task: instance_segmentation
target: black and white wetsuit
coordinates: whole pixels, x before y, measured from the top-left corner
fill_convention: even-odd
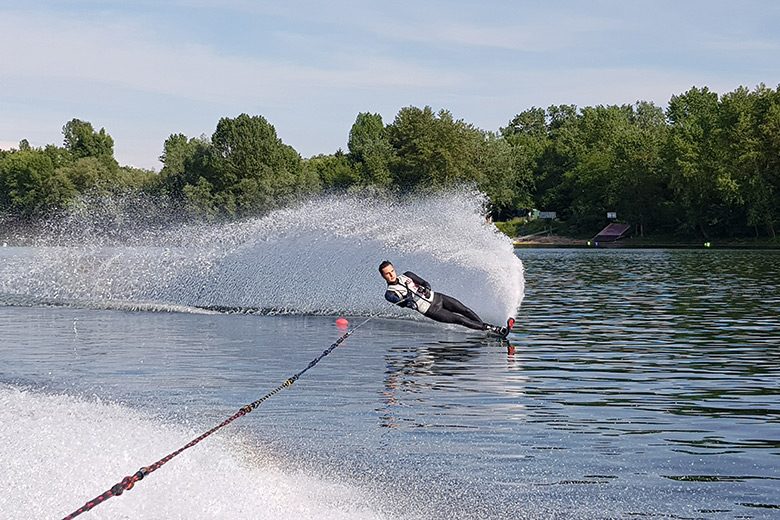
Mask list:
[[[475,330],[486,330],[486,325],[476,313],[456,299],[442,293],[434,293],[429,283],[408,270],[403,274],[397,276],[397,280],[393,283],[388,283],[385,297],[389,302],[413,309],[438,322],[459,324]]]

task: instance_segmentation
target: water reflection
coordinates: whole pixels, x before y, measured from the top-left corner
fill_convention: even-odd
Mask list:
[[[430,427],[447,428],[463,428],[478,427],[443,420],[451,410],[453,417],[462,418],[465,407],[467,416],[483,417],[491,413],[507,413],[506,401],[492,399],[490,394],[498,394],[503,398],[522,394],[522,378],[511,378],[504,374],[485,372],[486,363],[494,370],[508,370],[519,369],[514,347],[510,342],[482,336],[467,336],[465,340],[453,341],[438,341],[408,346],[391,346],[385,356],[384,384],[381,394],[384,405],[376,411],[380,414],[380,426],[391,428],[403,427],[422,428]],[[507,362],[503,367],[496,363],[497,356],[504,356]],[[426,414],[420,413],[421,409],[431,409],[436,413]],[[471,395],[474,402],[462,400]],[[522,405],[511,404],[513,411]],[[451,399],[456,393],[458,398]]]

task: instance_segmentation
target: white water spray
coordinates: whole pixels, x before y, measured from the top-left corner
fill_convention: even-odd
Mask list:
[[[73,511],[139,466],[180,446],[183,440],[200,433],[183,427],[163,424],[122,406],[58,395],[46,395],[0,384],[0,477],[4,483],[0,503],[3,518],[60,518]],[[269,519],[306,518],[349,520],[398,518],[381,510],[380,500],[367,492],[345,483],[334,482],[283,466],[256,454],[251,462],[241,455],[241,442],[217,435],[207,443],[166,465],[165,470],[157,472],[137,484],[137,488],[96,507],[84,519],[146,518],[186,519],[239,518]]]
[[[392,307],[383,300],[384,284],[376,269],[381,260],[390,259],[401,272],[411,270],[431,282],[435,290],[457,297],[487,320],[499,323],[517,311],[524,294],[523,263],[514,255],[511,242],[483,217],[484,196],[470,191],[456,191],[392,202],[376,197],[344,196],[323,197],[274,212],[264,217],[219,225],[144,225],[142,215],[110,214],[114,227],[100,226],[107,216],[101,214],[79,215],[61,221],[55,234],[30,248],[10,248],[0,268],[0,304],[55,304],[147,310],[194,310],[201,307],[285,313],[409,316],[411,312]]]

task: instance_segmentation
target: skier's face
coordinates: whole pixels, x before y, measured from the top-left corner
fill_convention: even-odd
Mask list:
[[[397,276],[394,268],[392,265],[388,265],[381,270],[381,276],[389,283],[393,283],[397,280]]]

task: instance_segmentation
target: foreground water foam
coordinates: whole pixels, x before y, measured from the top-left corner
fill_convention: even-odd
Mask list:
[[[401,271],[412,270],[430,281],[435,289],[458,297],[489,321],[500,322],[517,311],[524,294],[523,264],[513,253],[512,242],[484,218],[484,198],[476,192],[458,191],[394,202],[380,197],[332,196],[304,202],[260,218],[225,224],[152,226],[139,224],[139,216],[108,219],[102,212],[75,215],[59,222],[48,238],[37,239],[34,250],[17,255],[7,251],[0,272],[0,302],[15,304],[67,304],[180,311],[197,307],[237,309],[276,313],[339,314],[409,316],[409,312],[391,307],[381,299],[384,283],[375,271],[380,260],[391,259]],[[99,225],[109,219],[112,226]]]
[[[149,464],[201,433],[184,427],[161,423],[133,410],[114,404],[60,395],[48,395],[0,384],[0,480],[4,483],[0,497],[0,509],[4,518],[60,518],[73,511],[143,464]],[[137,518],[193,519],[202,518],[237,518],[270,519],[298,518],[339,519],[370,519],[401,518],[382,511],[380,501],[365,490],[306,472],[288,469],[260,456],[255,447],[251,460],[241,454],[241,444],[232,434],[228,438],[216,436],[175,459],[137,485],[142,491],[131,490],[96,507],[87,516],[96,519]]]

